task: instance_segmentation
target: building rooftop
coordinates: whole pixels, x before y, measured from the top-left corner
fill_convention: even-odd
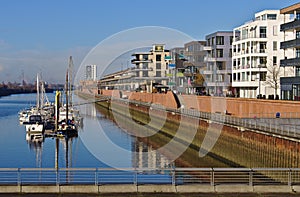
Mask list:
[[[292,5],[281,9],[280,12],[282,14],[293,14],[294,12],[295,11],[300,12],[300,3],[297,3]]]

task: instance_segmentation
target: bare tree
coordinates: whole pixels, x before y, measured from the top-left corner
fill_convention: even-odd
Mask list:
[[[270,87],[274,89],[274,94],[276,99],[277,91],[279,89],[280,83],[280,78],[282,75],[280,66],[279,66],[275,64],[269,64],[267,67],[267,74],[265,84],[269,85]]]

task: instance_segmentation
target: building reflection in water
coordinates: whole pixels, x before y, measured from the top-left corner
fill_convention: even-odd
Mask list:
[[[84,115],[89,117],[93,117],[91,118],[96,119],[97,115],[97,111],[95,105],[95,103],[91,103],[91,104],[81,106],[84,107],[84,110],[82,110],[86,113]]]
[[[133,139],[132,148],[132,159],[133,167],[136,168],[148,168],[152,169],[159,168],[166,168],[170,167],[171,161],[165,156],[160,153],[156,150],[150,145],[144,144],[146,143],[139,141],[136,137],[134,141]]]

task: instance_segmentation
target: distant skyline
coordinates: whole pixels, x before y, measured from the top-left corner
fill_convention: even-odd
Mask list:
[[[216,31],[230,31],[252,19],[255,13],[267,9],[280,9],[299,2],[295,0],[265,1],[257,0],[229,0],[225,1],[217,0],[213,1],[189,0],[185,1],[169,0],[163,1],[155,0],[151,1],[123,0],[78,0],[74,1],[68,0],[61,1],[57,0],[46,1],[34,0],[23,1],[17,0],[2,0],[0,10],[0,77],[1,81],[21,82],[22,71],[26,81],[32,82],[35,78],[37,72],[41,73],[44,80],[53,83],[62,83],[68,63],[68,58],[72,54],[75,68],[79,66],[88,52],[100,42],[110,36],[127,29],[144,26],[160,26],[178,30],[198,40],[204,40],[205,36]]]

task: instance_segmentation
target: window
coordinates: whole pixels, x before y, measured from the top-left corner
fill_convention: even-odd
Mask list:
[[[224,67],[223,62],[216,62],[217,70],[225,70],[225,65]]]
[[[143,63],[142,67],[144,68],[142,69],[148,69],[148,63]]]
[[[265,53],[266,51],[266,44],[268,43],[264,42],[261,42],[259,43],[260,53]]]
[[[224,45],[224,36],[216,36],[216,45]]]
[[[273,28],[273,36],[277,36],[278,34],[278,30],[277,25],[274,25]]]
[[[300,20],[300,13],[296,13],[296,20]]]
[[[296,31],[296,39],[299,39],[300,37],[300,31]]]
[[[232,45],[233,41],[233,36],[230,36],[230,45]]]
[[[276,20],[277,19],[277,15],[275,14],[267,14],[267,19],[270,20]]]
[[[217,58],[222,58],[223,56],[223,49],[218,49],[216,50],[217,56]]]
[[[207,46],[211,46],[210,39],[208,39],[207,42]]]
[[[266,20],[266,15],[262,15],[261,18],[262,20]]]
[[[142,75],[143,73],[143,77],[148,77],[148,71],[143,71]]]
[[[211,53],[211,57],[214,58],[215,58],[215,50],[212,50]]]
[[[143,55],[143,59],[144,61],[148,60],[148,55]]]
[[[156,77],[161,77],[161,71],[156,71]]]
[[[232,49],[229,49],[229,57],[232,57]]]
[[[267,72],[261,72],[260,75],[260,81],[266,81]]]
[[[156,55],[156,61],[161,61],[161,55]]]
[[[211,43],[212,47],[214,44],[214,40],[215,40],[213,36],[211,39]]]
[[[156,63],[156,69],[159,70],[161,69],[161,63]]]
[[[273,56],[273,65],[277,65],[277,56]]]
[[[265,67],[267,62],[267,57],[260,57],[259,62],[259,64],[263,67]]]
[[[300,76],[300,67],[296,67],[295,72],[295,76],[298,77]]]
[[[273,41],[273,51],[277,51],[277,41]]]
[[[267,30],[265,26],[261,26],[260,29],[260,38],[266,38],[267,36],[266,37],[267,33]]]
[[[300,49],[298,47],[296,50],[296,58],[300,58]]]

